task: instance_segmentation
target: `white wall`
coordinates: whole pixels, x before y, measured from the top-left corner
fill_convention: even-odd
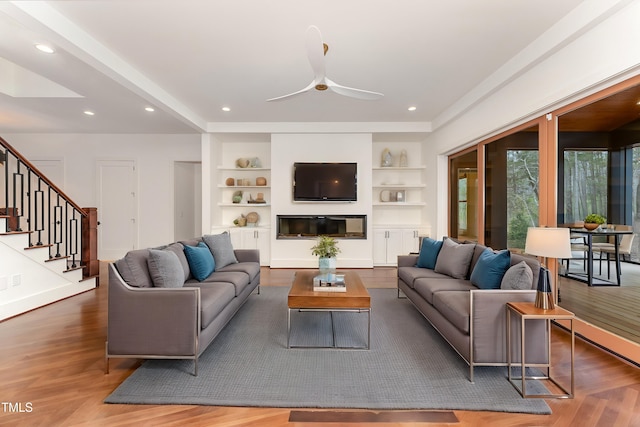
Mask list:
[[[442,116],[456,117],[437,128],[427,139],[425,147],[433,147],[433,153],[424,155],[427,168],[427,182],[436,182],[437,192],[428,193],[427,205],[434,207],[427,210],[427,222],[435,225],[434,234],[440,236],[447,233],[447,166],[446,155],[485,138],[537,117],[601,89],[640,73],[640,49],[637,44],[640,39],[640,1],[635,1],[583,34],[578,32],[561,48],[549,55],[543,55],[532,67],[523,67],[523,73],[494,90],[488,88],[495,83],[491,78],[484,82],[486,95],[480,98],[471,106],[455,105]],[[573,14],[570,18],[577,20],[581,18],[581,14]],[[476,92],[483,92],[482,83]],[[589,12],[582,9],[582,15]]]
[[[174,178],[174,161],[200,161],[201,151],[201,135],[187,135],[71,134],[4,134],[3,138],[29,159],[31,157],[63,158],[65,169],[65,193],[81,206],[86,207],[96,206],[96,160],[135,160],[138,170],[138,248],[161,245],[173,241],[174,233]]]
[[[342,251],[338,258],[338,268],[359,267],[363,268],[372,266],[371,222],[372,218],[372,134],[273,134],[271,141],[271,160],[272,164],[271,177],[271,228],[272,232],[271,267],[287,267],[310,268],[317,267],[317,258],[312,256],[310,249],[314,244],[314,240],[277,240],[275,236],[277,232],[276,220],[277,215],[298,214],[367,214],[367,240],[350,239],[341,239],[339,245]],[[318,202],[314,203],[294,203],[292,199],[292,169],[294,162],[358,162],[358,201],[353,203]]]

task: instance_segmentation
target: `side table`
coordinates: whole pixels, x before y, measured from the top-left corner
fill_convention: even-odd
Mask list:
[[[574,361],[575,349],[574,314],[559,307],[548,310],[536,308],[533,302],[507,302],[506,335],[508,379],[524,398],[574,398]],[[570,389],[568,390],[551,377],[551,320],[570,320],[571,346],[570,371]],[[525,356],[525,324],[527,319],[545,320],[549,339],[547,364],[541,365],[536,363],[536,367],[546,368],[546,376],[526,376],[526,368],[534,365],[526,363]],[[528,394],[526,390],[526,380],[548,380],[557,386],[564,393],[560,394]],[[520,349],[521,361],[513,363],[511,359],[511,313],[520,318]],[[512,377],[512,369],[513,365],[521,367],[520,377]],[[521,387],[516,383],[521,379]]]

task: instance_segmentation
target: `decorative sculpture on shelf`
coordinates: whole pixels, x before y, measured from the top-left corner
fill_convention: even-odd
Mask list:
[[[401,167],[407,167],[408,165],[408,161],[407,154],[406,150],[403,149],[401,152],[400,156],[399,165]]]
[[[393,166],[393,157],[389,149],[385,148],[382,153],[381,160],[381,166],[384,167],[389,167]]]

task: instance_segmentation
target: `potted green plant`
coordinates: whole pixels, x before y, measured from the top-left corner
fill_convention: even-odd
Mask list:
[[[593,213],[588,215],[587,215],[584,220],[584,227],[589,230],[593,230],[597,228],[606,222],[606,218],[598,214]]]
[[[324,273],[336,270],[336,255],[341,252],[337,245],[338,241],[334,238],[326,235],[320,235],[317,239],[316,244],[311,248],[312,254],[319,257],[319,269]]]

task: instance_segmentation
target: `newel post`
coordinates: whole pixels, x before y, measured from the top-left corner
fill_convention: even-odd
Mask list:
[[[83,275],[86,277],[99,276],[99,262],[97,254],[97,228],[98,224],[97,217],[97,208],[93,207],[86,208],[83,208],[88,215],[82,217],[82,252],[81,256],[83,267]]]

